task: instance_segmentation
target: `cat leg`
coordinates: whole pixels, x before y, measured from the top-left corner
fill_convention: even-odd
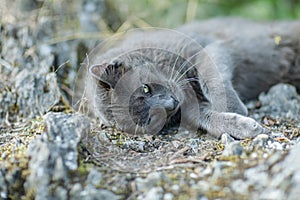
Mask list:
[[[241,139],[250,137],[254,137],[259,134],[264,133],[265,129],[257,122],[253,119],[246,116],[248,112],[246,107],[243,103],[234,89],[231,82],[232,78],[232,72],[234,68],[234,64],[229,49],[224,49],[221,43],[216,43],[206,47],[199,55],[197,58],[197,69],[200,83],[203,93],[209,102],[200,104],[200,115],[199,124],[202,128],[206,129],[209,133],[218,137],[223,133],[227,133],[236,138]]]
[[[215,43],[208,46],[201,52],[197,58],[197,68],[199,79],[200,84],[204,94],[211,104],[212,110],[220,112],[229,112],[241,114],[247,116],[248,112],[246,107],[241,100],[232,85],[231,78],[232,80],[232,73],[234,65],[231,58],[230,53],[228,49],[225,50],[221,43]]]

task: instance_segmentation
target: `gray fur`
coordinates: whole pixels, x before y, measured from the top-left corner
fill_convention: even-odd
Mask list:
[[[98,49],[91,53],[92,59],[89,68],[89,74],[87,82],[87,95],[97,116],[106,124],[115,125],[119,128],[132,133],[157,133],[164,127],[173,126],[177,124],[191,130],[201,128],[218,137],[225,132],[237,138],[253,137],[265,131],[256,121],[246,116],[248,111],[241,100],[245,101],[256,98],[258,94],[279,82],[285,82],[294,84],[300,92],[300,64],[299,60],[300,44],[300,22],[268,22],[260,23],[239,19],[232,19],[216,19],[188,24],[177,29],[180,33],[159,29],[139,30],[120,39],[107,51],[102,52]],[[146,84],[154,90],[149,96],[140,88]]]

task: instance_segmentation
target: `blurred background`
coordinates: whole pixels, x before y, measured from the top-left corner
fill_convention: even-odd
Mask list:
[[[1,22],[11,21],[12,22],[17,19],[23,18],[25,14],[50,15],[60,22],[61,28],[77,30],[81,28],[86,28],[90,31],[94,31],[91,27],[87,28],[88,24],[82,24],[84,20],[89,21],[82,18],[90,18],[90,21],[94,20],[95,26],[104,31],[115,31],[127,29],[131,27],[152,26],[156,26],[173,28],[181,24],[197,19],[202,19],[220,16],[239,16],[259,20],[290,19],[295,19],[300,17],[300,0],[140,0],[48,0],[1,0]],[[99,18],[96,17],[98,14]]]

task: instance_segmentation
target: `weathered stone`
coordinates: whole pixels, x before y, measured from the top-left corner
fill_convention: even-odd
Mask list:
[[[223,156],[235,156],[233,155],[241,156],[244,150],[239,141],[235,141],[231,136],[226,133],[221,135],[221,141],[225,147],[224,151],[222,153]]]
[[[153,172],[149,174],[148,175],[146,178],[136,178],[136,182],[137,188],[139,191],[145,191],[151,189],[153,187],[157,186],[158,183],[162,181],[164,177],[163,173],[159,172]]]
[[[243,148],[239,142],[237,140],[236,142],[228,143],[230,144],[226,145],[224,150],[222,154],[224,156],[235,156],[233,155],[241,156],[243,152]]]
[[[19,73],[16,78],[16,83],[15,83],[17,95],[18,95],[17,102],[18,109],[21,116],[32,117],[42,114],[46,113],[50,108],[59,102],[62,97],[60,90],[57,84],[56,77],[54,73],[45,74],[44,72],[40,72],[38,71],[34,73],[33,72],[25,69]]]
[[[162,200],[163,198],[163,189],[160,187],[154,187],[152,188],[143,195],[138,196],[137,199],[140,200]]]
[[[77,158],[77,146],[83,133],[84,135],[89,129],[89,121],[86,117],[77,114],[71,115],[72,114],[67,115],[62,113],[49,113],[44,116],[45,126],[45,131],[42,135],[38,137],[30,144],[28,152],[30,175],[27,177],[25,187],[27,191],[34,189],[36,193],[36,199],[46,199],[51,197],[64,198],[65,191],[68,187],[70,181],[69,172],[78,168]],[[58,184],[64,187],[56,187]]]
[[[260,112],[264,112],[265,115],[269,115],[274,118],[280,118],[284,117],[294,119],[299,119],[300,111],[300,99],[294,86],[287,84],[278,84],[270,88],[270,89],[267,94],[263,93],[259,96],[259,99],[262,105],[262,106],[259,110]]]
[[[256,136],[253,140],[251,145],[257,148],[264,149],[262,148],[266,148],[267,145],[270,140],[273,142],[271,138],[270,139],[269,135],[265,134],[260,134]]]

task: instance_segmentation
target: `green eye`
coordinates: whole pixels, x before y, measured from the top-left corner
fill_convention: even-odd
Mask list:
[[[149,94],[150,93],[150,89],[148,85],[147,84],[143,84],[142,89],[143,87],[143,91],[145,94]]]

